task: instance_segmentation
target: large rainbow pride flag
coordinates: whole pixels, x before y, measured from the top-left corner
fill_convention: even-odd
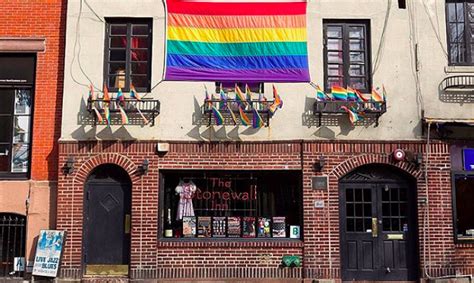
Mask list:
[[[219,81],[246,82],[310,82],[308,66],[306,21],[306,0],[260,0],[256,1],[244,0],[166,0],[167,14],[167,46],[165,80]]]

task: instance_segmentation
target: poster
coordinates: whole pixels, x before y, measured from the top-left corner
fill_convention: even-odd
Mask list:
[[[56,277],[58,269],[60,264],[60,260],[63,247],[65,233],[64,231],[50,230],[41,230],[39,236],[36,251],[33,268],[33,275],[37,276]]]

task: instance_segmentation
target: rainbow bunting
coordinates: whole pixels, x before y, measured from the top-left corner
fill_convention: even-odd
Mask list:
[[[252,127],[255,128],[260,128],[264,126],[264,123],[262,118],[258,112],[255,108],[252,108],[253,113],[252,122]]]
[[[236,100],[239,105],[240,106],[244,108],[248,105],[248,103],[244,95],[237,84],[235,84],[235,86]]]
[[[325,93],[319,86],[320,85],[316,85],[316,100],[319,101],[324,101],[329,100],[329,98]]]
[[[351,88],[352,87],[347,87],[347,100],[350,101],[357,101],[358,99],[358,97],[356,93],[355,89]]]
[[[308,63],[306,19],[306,0],[266,1],[240,0],[236,1],[226,1],[204,0],[200,1],[166,0],[167,23],[166,58],[165,80],[220,81],[240,81],[263,82],[267,81],[282,82],[310,82]]]
[[[103,101],[106,102],[110,102],[111,99],[109,94],[108,89],[105,83],[104,82],[103,95]]]
[[[351,123],[353,125],[360,119],[357,113],[351,109],[345,106],[341,106],[341,110],[342,109],[348,113],[348,116]]]
[[[346,101],[347,99],[347,90],[342,87],[338,86],[332,86],[331,91],[332,96],[334,100],[339,100]]]
[[[241,120],[242,125],[247,126],[251,125],[251,122],[247,115],[245,114],[241,107],[239,107],[240,120]]]
[[[138,93],[133,85],[134,84],[131,84],[130,89],[130,96],[131,98],[135,98],[137,100],[141,100],[141,96]]]
[[[122,105],[122,107],[125,103],[125,98],[121,89],[122,88],[119,88],[117,93],[116,102],[119,104],[117,105]]]
[[[108,125],[112,124],[111,123],[110,111],[108,103],[106,103],[106,106],[104,103],[104,113],[105,119]]]
[[[222,125],[224,121],[224,119],[222,115],[218,109],[214,106],[212,106],[212,113],[215,119],[216,123],[216,125]]]
[[[274,100],[273,104],[269,107],[269,111],[270,111],[272,115],[279,109],[281,109],[283,106],[283,102],[281,98],[278,94],[276,87],[273,84],[273,94]]]

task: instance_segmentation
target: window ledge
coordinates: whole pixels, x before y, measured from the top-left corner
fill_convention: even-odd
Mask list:
[[[158,247],[226,247],[230,248],[253,247],[273,247],[296,248],[301,248],[304,244],[302,240],[298,239],[277,239],[273,238],[269,239],[263,239],[253,238],[249,239],[241,238],[225,238],[221,239],[211,238],[187,238],[171,239],[161,238],[158,242]]]
[[[448,73],[474,73],[474,66],[446,66],[445,68],[445,72]]]

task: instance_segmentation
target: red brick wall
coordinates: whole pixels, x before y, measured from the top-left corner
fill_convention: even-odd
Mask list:
[[[63,276],[80,275],[82,230],[82,196],[83,184],[89,173],[95,166],[105,163],[116,163],[123,167],[132,177],[132,237],[131,276],[137,278],[167,278],[171,277],[226,278],[255,271],[256,277],[275,278],[340,278],[338,180],[352,170],[362,165],[371,163],[390,164],[407,172],[417,179],[419,201],[426,197],[423,166],[420,170],[405,162],[393,163],[389,155],[394,149],[399,148],[424,153],[425,163],[428,155],[428,205],[418,204],[420,263],[430,275],[462,273],[471,273],[474,266],[474,245],[455,246],[453,242],[449,151],[446,144],[434,142],[426,153],[426,145],[420,142],[339,142],[224,143],[171,143],[169,152],[161,156],[156,155],[154,142],[121,143],[117,142],[60,143],[60,164],[64,163],[69,155],[76,157],[76,171],[71,175],[60,175],[58,187],[58,229],[66,229],[69,233],[68,241],[63,259]],[[159,184],[158,175],[160,169],[230,169],[240,170],[278,169],[303,170],[304,242],[273,243],[259,242],[230,243],[214,242],[194,242],[190,243],[158,241],[157,225]],[[283,254],[304,255],[303,269],[280,269],[278,265]],[[311,190],[311,178],[321,174],[329,176],[329,190],[320,191]],[[150,161],[149,173],[141,177],[135,174],[136,167],[146,158]],[[314,173],[312,165],[321,155],[325,155],[326,165],[321,173]],[[325,200],[325,209],[314,208],[314,200]]]
[[[35,180],[48,180],[55,181],[57,174],[57,162],[58,152],[57,141],[60,136],[63,80],[66,7],[66,0],[4,0],[0,3],[2,14],[2,18],[0,22],[0,37],[38,37],[46,39],[46,51],[37,54],[35,95],[32,146],[32,168],[31,177]]]

